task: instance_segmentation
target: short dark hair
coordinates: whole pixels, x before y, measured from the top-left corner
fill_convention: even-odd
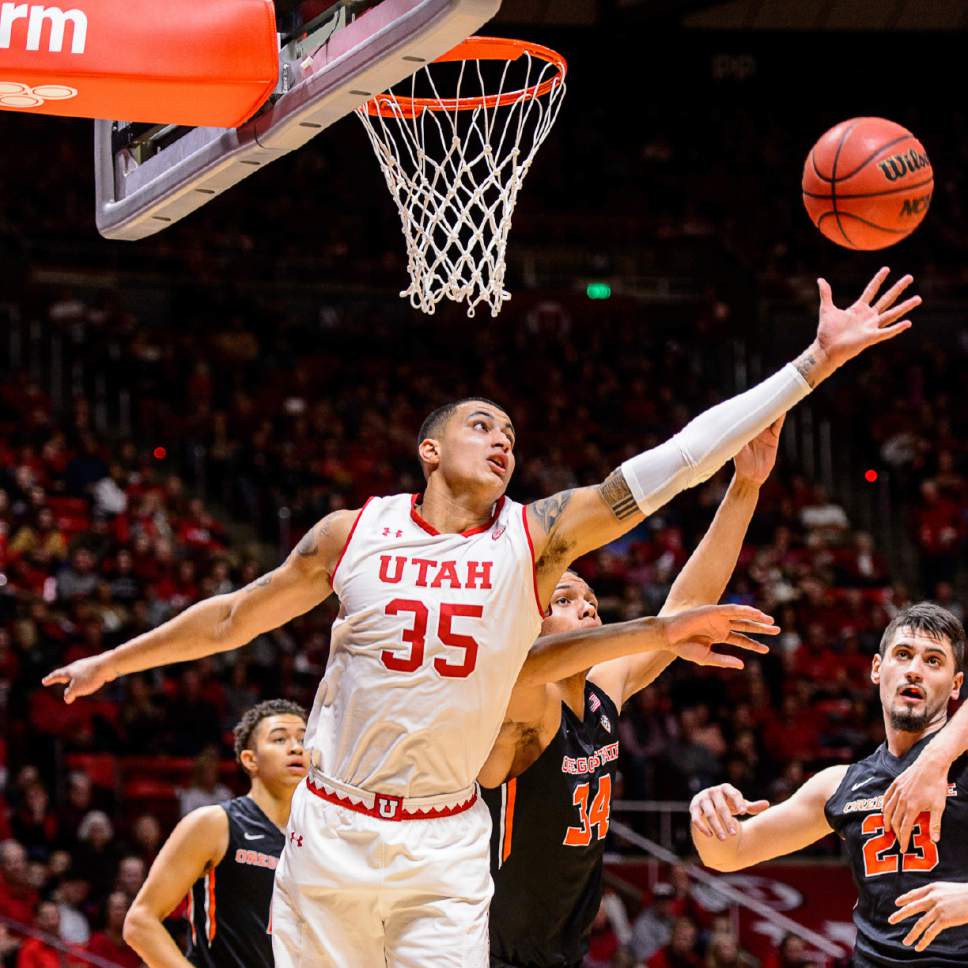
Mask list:
[[[957,671],[962,671],[964,666],[966,635],[963,625],[953,613],[933,602],[920,602],[908,606],[900,611],[888,625],[882,636],[878,653],[883,657],[898,628],[909,628],[939,641],[947,640],[951,647]]]
[[[247,711],[233,730],[234,738],[234,750],[237,761],[241,764],[241,753],[247,749],[252,749],[252,737],[257,727],[264,719],[277,715],[293,715],[307,721],[307,714],[302,706],[292,701],[281,699],[274,699],[261,702]]]
[[[503,411],[505,408],[489,398],[478,396],[471,396],[447,403],[435,409],[425,418],[418,432],[417,445],[429,437],[435,436],[442,428],[460,405],[469,402],[481,402],[497,408]]]

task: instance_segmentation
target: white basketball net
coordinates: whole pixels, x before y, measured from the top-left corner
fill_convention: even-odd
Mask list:
[[[405,237],[411,285],[400,294],[416,308],[432,315],[442,298],[466,303],[468,316],[473,318],[477,304],[487,302],[494,317],[511,294],[504,289],[507,240],[514,208],[527,172],[556,119],[566,90],[563,78],[542,95],[535,90],[558,73],[556,66],[526,52],[515,61],[462,61],[450,65],[459,71],[454,101],[465,103],[465,109],[423,110],[416,114],[409,106],[419,83],[435,101],[442,101],[431,63],[409,80],[409,93],[389,92],[382,98],[387,115],[370,116],[363,107],[357,112],[366,129],[399,212]],[[466,107],[468,99],[499,96],[518,89],[523,95],[508,105]],[[499,89],[492,80],[487,90],[484,74],[500,71]]]

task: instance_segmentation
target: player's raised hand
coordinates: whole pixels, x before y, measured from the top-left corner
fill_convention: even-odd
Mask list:
[[[913,828],[923,814],[930,815],[929,828],[931,840],[936,843],[940,840],[942,816],[947,803],[948,789],[948,761],[935,757],[929,744],[912,764],[893,780],[884,797],[883,810],[885,828],[894,831],[902,854],[906,853]]]
[[[696,831],[707,837],[717,836],[721,841],[738,833],[738,825],[734,818],[739,816],[760,814],[770,806],[768,800],[748,801],[740,791],[730,784],[725,783],[702,790],[694,796],[690,804],[690,814],[691,822]]]
[[[746,445],[734,458],[736,477],[758,487],[765,483],[773,469],[776,459],[780,436],[785,419],[783,415]]]
[[[720,668],[743,669],[743,662],[739,658],[714,651],[713,646],[718,643],[732,645],[748,651],[762,654],[769,651],[767,646],[750,638],[750,634],[773,636],[781,631],[773,622],[772,617],[755,608],[741,605],[709,605],[686,610],[663,618],[669,647],[681,658],[699,665],[715,666]]]
[[[914,945],[917,952],[923,952],[944,929],[968,923],[968,883],[934,882],[899,896],[895,902],[899,909],[889,917],[889,923],[896,924],[918,914],[922,915],[915,923],[903,940],[903,944],[909,947]]]
[[[53,671],[43,678],[42,683],[45,687],[57,684],[66,684],[64,699],[67,704],[73,703],[75,699],[92,694],[104,685],[114,680],[116,676],[110,666],[105,654],[77,660]]]
[[[891,271],[887,266],[878,271],[855,302],[843,310],[834,305],[830,284],[824,279],[818,279],[820,306],[816,345],[825,362],[835,369],[869,347],[892,338],[909,329],[912,323],[904,317],[921,303],[920,296],[912,296],[899,303],[898,300],[913,281],[911,274],[903,276],[883,294],[877,296]]]

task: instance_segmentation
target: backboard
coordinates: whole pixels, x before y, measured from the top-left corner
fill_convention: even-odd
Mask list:
[[[250,121],[235,129],[136,124],[120,121],[95,121],[96,222],[105,238],[137,240],[162,231],[264,166],[307,143],[332,123],[460,43],[498,13],[500,0],[276,0],[280,50],[280,77],[276,91]]]

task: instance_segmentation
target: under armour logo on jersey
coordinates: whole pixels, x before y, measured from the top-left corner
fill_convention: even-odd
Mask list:
[[[604,715],[600,719],[602,727],[608,732],[611,733],[612,729],[610,721],[608,717]]]
[[[303,836],[298,834],[294,831],[290,833],[290,845],[295,841],[296,846],[301,848],[303,844]]]
[[[500,539],[505,532],[506,529],[504,525],[499,525],[494,528],[491,534],[492,540],[496,541]]]
[[[382,531],[382,535],[385,537],[389,537],[391,533],[391,529],[389,527],[385,527]],[[396,530],[394,534],[394,538],[401,538],[403,533],[402,530]]]

